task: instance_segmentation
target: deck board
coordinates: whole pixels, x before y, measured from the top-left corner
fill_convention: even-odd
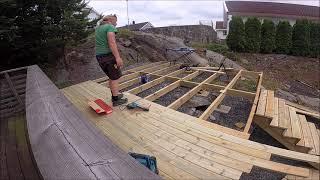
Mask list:
[[[264,145],[225,134],[216,130],[203,125],[194,117],[190,116],[142,99],[136,96],[126,93],[124,94],[132,101],[139,100],[145,103],[150,103],[151,107],[149,112],[124,110],[116,107],[111,115],[101,116],[94,113],[87,105],[87,101],[92,99],[99,98],[104,99],[107,103],[111,103],[110,93],[106,88],[96,83],[88,81],[80,84],[65,88],[62,91],[73,104],[92,122],[125,151],[143,151],[150,152],[158,158],[160,171],[164,175],[174,178],[172,170],[178,168],[178,172],[187,176],[192,174],[197,178],[204,178],[203,176],[195,175],[194,172],[198,169],[205,169],[216,177],[235,178],[239,177],[238,171],[250,171],[250,165],[255,165],[264,168],[296,175],[307,176],[309,172],[307,169],[286,165],[269,161],[270,154],[266,151],[271,151],[284,156],[288,156],[292,158],[302,158],[302,154],[284,150]],[[164,156],[165,152],[170,152],[171,157]],[[177,166],[182,163],[187,163],[186,166]],[[193,166],[193,169],[187,168],[188,164]],[[259,153],[257,158],[254,154],[254,151]],[[164,168],[167,163],[171,168]],[[246,165],[242,167],[236,167],[237,162],[239,166]],[[231,164],[224,164],[229,161]],[[210,155],[217,158],[213,159]]]

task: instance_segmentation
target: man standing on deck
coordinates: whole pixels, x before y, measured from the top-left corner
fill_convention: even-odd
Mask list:
[[[117,19],[116,15],[109,15],[104,17],[95,31],[96,45],[96,57],[99,64],[102,69],[106,74],[109,78],[109,86],[111,90],[112,96],[112,100],[113,106],[116,106],[127,103],[127,98],[123,98],[123,94],[119,93],[119,78],[122,76],[121,69],[123,66],[123,62],[120,56],[116,43],[115,34],[119,31],[115,28],[117,24]]]

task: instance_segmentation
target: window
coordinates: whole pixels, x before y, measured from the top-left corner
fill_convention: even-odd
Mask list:
[[[223,35],[227,35],[227,30],[223,30]]]

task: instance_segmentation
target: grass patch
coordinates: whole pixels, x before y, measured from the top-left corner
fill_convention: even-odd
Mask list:
[[[207,44],[203,43],[198,43],[194,42],[190,45],[194,48],[205,48],[212,51],[222,54],[224,54],[228,52],[229,51],[228,47],[224,44],[212,43]]]
[[[134,36],[134,32],[131,31],[127,29],[119,29],[117,35],[118,37],[123,38],[127,38],[125,39],[132,38]]]

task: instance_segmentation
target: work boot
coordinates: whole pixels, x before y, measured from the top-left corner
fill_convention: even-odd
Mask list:
[[[117,100],[112,100],[113,106],[116,106],[125,104],[129,101],[128,100],[127,98],[120,98],[120,97],[119,95]]]

